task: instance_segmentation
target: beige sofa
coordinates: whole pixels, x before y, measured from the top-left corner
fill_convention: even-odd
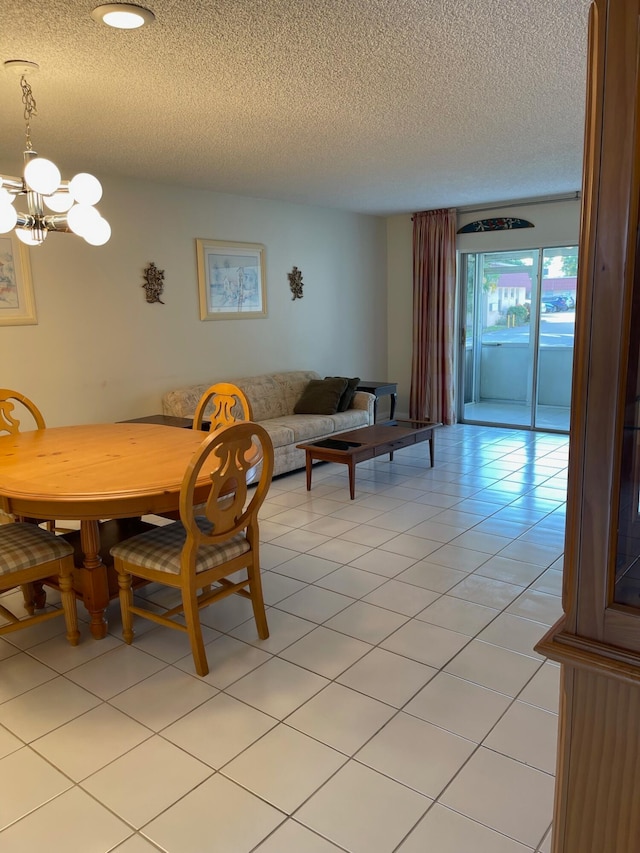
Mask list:
[[[163,414],[181,417],[193,417],[198,402],[206,390],[216,381],[229,381],[241,389],[248,398],[252,408],[254,421],[259,423],[268,431],[274,447],[274,475],[305,467],[305,452],[296,448],[296,444],[326,438],[336,433],[372,424],[374,420],[374,394],[356,391],[350,409],[331,415],[294,414],[294,407],[310,380],[322,378],[315,371],[288,371],[235,379],[222,377],[209,383],[190,386],[167,392],[162,399]]]

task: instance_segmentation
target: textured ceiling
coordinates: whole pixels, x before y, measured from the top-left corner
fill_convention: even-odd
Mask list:
[[[66,178],[80,169],[106,175],[134,176],[226,192],[381,214],[562,194],[580,189],[585,92],[588,0],[184,0],[154,0],[147,4],[157,16],[154,24],[137,31],[116,31],[94,21],[89,14],[95,3],[78,0],[2,0],[0,7],[0,60],[27,59],[39,63],[41,72],[29,78],[39,109],[31,127],[35,150],[59,163]],[[19,79],[0,70],[0,161],[20,163],[25,138]]]

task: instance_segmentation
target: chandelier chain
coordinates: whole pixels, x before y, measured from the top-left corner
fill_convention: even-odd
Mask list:
[[[24,107],[24,118],[26,126],[26,150],[32,150],[31,131],[31,127],[30,123],[32,117],[37,115],[37,111],[36,102],[30,85],[24,76],[22,76],[20,82],[22,90],[22,100]]]

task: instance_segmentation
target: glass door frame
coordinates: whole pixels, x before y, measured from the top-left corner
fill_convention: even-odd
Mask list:
[[[538,414],[539,398],[541,334],[541,307],[544,284],[544,260],[556,249],[574,248],[571,246],[545,246],[528,249],[515,249],[463,252],[458,251],[458,280],[459,294],[458,305],[457,388],[457,417],[461,422],[538,431],[567,433],[567,430],[547,425],[540,427]],[[513,423],[506,421],[490,421],[465,417],[465,395],[471,386],[472,400],[479,399],[480,386],[482,325],[482,289],[480,285],[482,272],[481,257],[485,255],[498,255],[503,253],[507,255],[512,254],[526,255],[530,253],[535,267],[537,258],[537,270],[532,268],[529,330],[529,347],[527,387],[525,402],[525,408],[529,410],[528,423]],[[469,270],[469,261],[471,257],[477,259],[473,273],[473,308],[471,330],[471,370],[467,373],[468,322]]]

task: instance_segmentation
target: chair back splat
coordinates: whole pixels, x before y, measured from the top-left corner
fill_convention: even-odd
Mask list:
[[[218,383],[209,387],[199,400],[194,416],[192,426],[193,430],[202,430],[204,419],[209,423],[209,432],[213,432],[238,421],[252,421],[252,412],[250,403],[241,389],[230,383]],[[179,514],[175,511],[168,511],[159,514],[163,517],[175,520],[179,518]]]
[[[196,671],[201,677],[209,672],[198,613],[200,609],[231,594],[236,594],[250,599],[259,637],[266,640],[268,632],[260,575],[258,513],[270,486],[273,468],[273,447],[267,431],[257,423],[240,421],[211,433],[203,442],[186,469],[180,492],[180,520],[140,534],[122,542],[111,549],[119,581],[124,641],[131,644],[134,636],[133,615],[141,616],[163,625],[188,632]],[[163,613],[148,610],[133,600],[132,576],[171,587],[179,591],[180,602]],[[175,615],[184,615],[186,625],[173,619]],[[249,487],[258,469],[260,473],[256,484]]]
[[[27,409],[35,424],[36,429],[45,429],[45,421],[40,411],[37,407],[30,399],[18,392],[8,389],[0,389],[0,433],[7,433],[15,436],[20,431],[21,419],[24,415],[18,410],[16,413],[14,401],[18,402]]]
[[[250,403],[241,389],[230,383],[218,383],[213,385],[204,393],[200,399],[194,415],[193,429],[202,429],[202,423],[205,418],[211,423],[208,431],[212,432],[239,420],[252,421],[252,412]]]

